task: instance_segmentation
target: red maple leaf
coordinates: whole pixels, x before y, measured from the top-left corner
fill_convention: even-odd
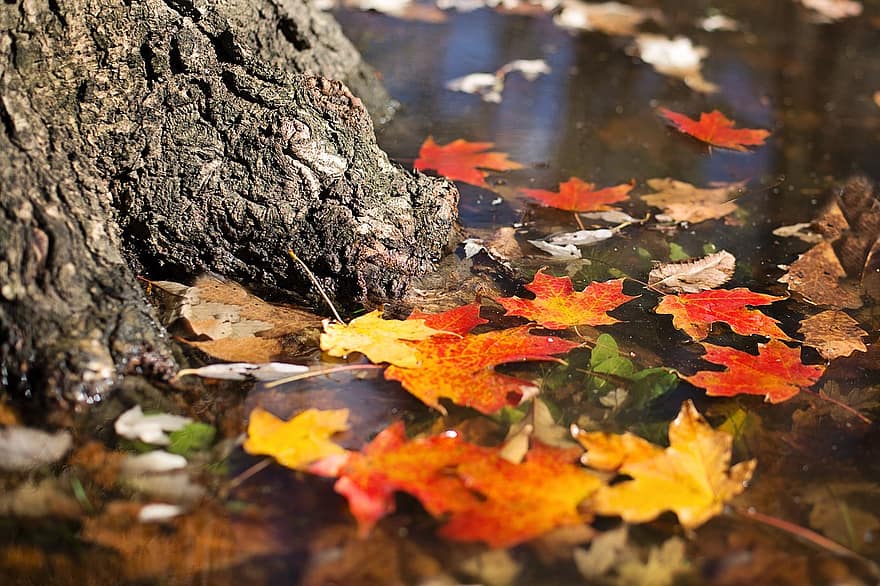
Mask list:
[[[403,424],[397,423],[384,430],[360,453],[351,453],[337,472],[336,491],[345,496],[363,534],[367,533],[377,521],[394,510],[394,492],[405,492],[417,498],[432,516],[449,518],[441,533],[452,539],[471,541],[482,540],[494,547],[510,547],[560,526],[579,524],[589,520],[589,516],[578,512],[577,506],[603,483],[597,476],[585,470],[576,463],[581,450],[553,448],[537,444],[520,464],[514,464],[502,458],[497,448],[487,448],[465,442],[454,432],[406,441]]]
[[[677,129],[682,132],[709,144],[717,147],[740,151],[748,151],[749,146],[762,146],[770,132],[763,129],[740,129],[734,128],[734,122],[717,110],[707,113],[701,113],[699,121],[694,120],[683,114],[672,111],[665,108],[659,108],[658,112]]]
[[[812,386],[824,373],[825,367],[818,365],[805,365],[800,361],[800,348],[791,348],[778,340],[772,339],[766,344],[758,344],[758,356],[731,348],[702,343],[706,353],[702,358],[706,361],[728,367],[723,371],[702,371],[683,378],[695,386],[705,388],[708,396],[734,396],[742,394],[764,395],[767,402],[779,403],[795,396],[801,389]]]
[[[487,142],[469,142],[462,139],[458,139],[446,145],[439,145],[429,136],[421,147],[419,155],[414,164],[415,169],[421,170],[432,169],[451,180],[460,181],[481,187],[489,188],[484,178],[489,174],[484,169],[494,171],[502,171],[522,168],[521,164],[508,159],[508,154],[500,152],[486,152],[495,143]]]
[[[415,309],[408,319],[423,319],[426,326],[433,329],[462,336],[468,333],[475,327],[489,322],[479,316],[481,307],[480,303],[472,303],[437,314],[427,314]]]
[[[767,305],[785,298],[752,292],[744,287],[728,290],[710,290],[693,293],[663,296],[655,310],[658,314],[673,315],[673,325],[684,332],[693,339],[698,341],[707,338],[712,323],[719,322],[728,324],[733,331],[742,335],[750,335],[754,334],[786,340],[792,340],[777,326],[778,321],[756,310],[748,309],[747,306]]]
[[[522,193],[533,199],[540,201],[543,205],[573,212],[602,211],[615,209],[607,204],[626,200],[629,192],[633,189],[635,181],[601,189],[595,191],[595,184],[586,182],[573,176],[566,182],[560,183],[558,192],[536,189],[521,189]]]
[[[535,299],[523,299],[518,297],[502,298],[497,300],[507,311],[506,315],[522,316],[550,329],[563,329],[578,325],[607,325],[619,321],[606,313],[636,297],[622,294],[623,279],[591,283],[581,292],[574,292],[572,281],[569,277],[555,277],[539,271],[526,289],[535,294]]]

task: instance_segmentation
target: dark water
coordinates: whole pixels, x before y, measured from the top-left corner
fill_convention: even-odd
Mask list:
[[[427,135],[444,144],[456,138],[491,142],[526,168],[492,177],[507,184],[552,189],[573,175],[602,186],[636,180],[640,194],[648,177],[671,177],[702,186],[715,181],[750,180],[734,225],[712,220],[669,234],[634,225],[618,237],[584,250],[592,268],[567,267],[521,242],[532,270],[547,263],[556,274],[574,273],[576,287],[623,273],[644,280],[651,260],[669,260],[671,241],[695,258],[708,250],[727,249],[738,258],[733,285],[783,296],[778,265],[791,263],[809,245],[772,236],[774,227],[812,220],[829,199],[833,184],[857,173],[880,181],[880,106],[873,97],[880,87],[880,2],[866,2],[863,15],[833,24],[811,23],[808,12],[791,0],[758,2],[641,2],[661,10],[665,22],[642,27],[669,35],[682,34],[711,50],[702,71],[721,91],[701,95],[626,53],[630,38],[592,32],[570,33],[556,26],[549,15],[503,14],[486,8],[463,14],[448,10],[446,23],[409,22],[379,14],[339,9],[335,15],[401,106],[397,116],[378,132],[381,146],[395,159],[410,166]],[[355,539],[352,519],[330,482],[270,466],[206,505],[206,521],[189,536],[191,549],[131,551],[122,563],[109,544],[99,549],[78,540],[76,522],[63,529],[38,521],[7,521],[2,531],[11,583],[119,583],[121,571],[132,583],[203,584],[229,583],[384,584],[633,584],[613,575],[591,582],[578,575],[568,548],[559,545],[523,546],[492,558],[479,546],[448,543],[434,536],[437,525],[408,497],[399,498],[399,509],[366,540]],[[713,399],[684,383],[642,412],[615,415],[594,403],[571,398],[585,380],[559,368],[523,366],[515,372],[555,381],[548,394],[563,425],[589,414],[610,431],[635,431],[659,442],[683,399],[692,398],[713,423],[737,432],[734,460],[759,459],[755,481],[736,503],[831,538],[855,553],[849,556],[729,511],[693,533],[682,530],[671,516],[631,529],[630,540],[644,554],[675,535],[685,540],[687,567],[674,584],[877,584],[872,562],[880,561],[880,468],[878,425],[864,423],[810,396],[770,406],[757,398]],[[426,430],[436,415],[388,381],[340,375],[270,390],[260,387],[226,400],[223,408],[242,419],[257,404],[285,418],[308,407],[352,409],[352,430],[342,441],[353,450],[398,418]],[[503,201],[489,191],[461,184],[461,224],[472,234],[524,222],[523,235],[575,230],[570,214],[537,208],[502,185]],[[699,348],[650,311],[657,299],[648,294],[616,315],[627,321],[612,331],[618,342],[638,349],[644,366],[666,365],[690,373],[697,369]],[[767,145],[747,154],[708,148],[667,128],[655,113],[658,106],[691,114],[718,108],[744,127],[772,129]],[[874,354],[835,361],[818,387],[874,417],[880,416],[880,376]],[[443,88],[448,80],[475,72],[491,72],[513,59],[544,59],[553,71],[532,81],[509,75],[500,105]],[[204,480],[214,488],[260,461],[233,447],[227,461]],[[693,23],[716,10],[739,21],[742,31],[706,33]],[[805,308],[792,300],[766,310],[792,333]],[[492,426],[491,422],[454,408],[442,425]],[[213,534],[226,535],[246,553],[198,547]],[[870,306],[857,313],[872,342],[877,340],[878,311]],[[635,217],[649,210],[636,196],[621,206]],[[119,568],[142,559],[149,571],[128,573]],[[723,333],[712,342],[743,345],[742,338]],[[600,530],[615,527],[614,520],[599,520]],[[159,543],[175,530],[142,541]],[[273,545],[252,552],[256,539]],[[815,364],[822,360],[808,350],[804,357]],[[585,352],[572,356],[572,363],[588,360]],[[162,556],[177,559],[162,571]],[[202,397],[206,412],[219,409]],[[509,563],[517,578],[504,578]]]

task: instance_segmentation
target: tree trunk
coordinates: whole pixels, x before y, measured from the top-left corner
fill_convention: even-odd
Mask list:
[[[311,267],[329,293],[342,303],[399,296],[410,276],[427,272],[449,243],[456,219],[457,192],[451,183],[408,172],[391,163],[376,144],[370,118],[360,99],[349,93],[344,80],[382,116],[389,103],[384,90],[330,17],[315,10],[307,0],[131,0],[21,0],[0,5],[0,340],[0,386],[14,393],[37,395],[59,392],[76,401],[94,401],[114,385],[119,374],[136,370],[159,375],[173,370],[166,340],[135,281],[134,273],[167,277],[211,271],[248,283],[298,292],[314,298],[313,287],[287,253],[291,248]]]

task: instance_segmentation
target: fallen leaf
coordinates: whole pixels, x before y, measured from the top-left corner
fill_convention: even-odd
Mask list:
[[[707,113],[701,113],[699,121],[690,118],[682,114],[660,107],[657,112],[673,125],[678,130],[712,146],[745,152],[752,146],[759,146],[764,144],[766,137],[770,135],[769,131],[762,129],[740,129],[734,128],[734,122],[729,119],[717,110]]]
[[[406,441],[402,424],[395,424],[382,432],[360,453],[352,453],[339,472],[336,490],[348,498],[350,508],[364,533],[380,519],[394,510],[393,494],[398,491],[406,492],[418,499],[431,515],[449,519],[440,531],[444,537],[466,541],[483,541],[496,548],[513,546],[557,527],[582,523],[588,519],[576,507],[602,484],[599,478],[576,465],[579,449],[557,449],[536,444],[521,464],[512,464],[499,456],[497,450],[468,443],[453,432]]]
[[[785,340],[792,339],[778,327],[778,321],[756,310],[747,307],[767,305],[786,298],[753,292],[746,288],[736,288],[729,290],[711,290],[695,293],[663,296],[655,309],[658,314],[673,315],[673,326],[684,332],[694,340],[699,341],[705,339],[708,335],[712,324],[719,322],[727,324],[735,333],[742,335],[758,335]]]
[[[495,231],[490,238],[486,240],[479,238],[469,238],[463,241],[465,248],[465,257],[470,258],[483,251],[496,261],[502,263],[508,263],[513,260],[521,258],[523,253],[516,239],[516,229],[512,227],[502,227]]]
[[[616,2],[590,3],[579,0],[563,0],[560,4],[561,10],[554,18],[554,22],[560,27],[576,31],[598,31],[609,35],[626,36],[635,35],[639,25],[652,18],[657,19],[657,12]]]
[[[471,94],[480,95],[483,101],[500,104],[507,75],[519,71],[527,80],[532,81],[541,75],[549,74],[551,69],[543,59],[527,60],[519,59],[509,62],[493,73],[474,73],[451,80],[445,84],[446,89]]]
[[[658,546],[650,547],[647,560],[627,560],[621,563],[617,570],[620,586],[668,586],[675,583],[678,577],[690,570],[690,566],[685,557],[686,551],[685,543],[680,537],[671,537]]]
[[[291,469],[306,470],[309,464],[326,457],[345,453],[344,449],[329,439],[333,435],[347,430],[348,409],[328,410],[308,409],[285,421],[258,407],[250,413],[247,436],[242,448],[251,455],[270,455],[280,464]]]
[[[5,517],[34,518],[52,517],[62,519],[79,519],[83,513],[82,507],[73,496],[69,494],[70,488],[68,482],[63,482],[57,478],[50,477],[37,481],[30,480],[12,488],[6,486],[0,494],[0,515]]]
[[[669,427],[669,447],[664,449],[628,432],[622,435],[581,431],[573,427],[575,437],[587,451],[581,458],[584,464],[595,469],[613,471],[631,478],[598,489],[591,500],[598,514],[619,516],[629,523],[649,522],[665,511],[675,511],[682,526],[689,529],[696,528],[721,512],[726,502],[743,491],[756,466],[755,459],[730,466],[733,437],[726,433],[713,430],[697,411],[691,401],[685,401],[677,417]]]
[[[627,557],[627,550],[628,532],[627,525],[621,525],[620,527],[601,533],[591,541],[589,549],[578,549],[574,551],[573,558],[579,573],[590,582],[595,582],[607,574],[618,565],[621,558]]]
[[[556,233],[551,235],[546,238],[546,242],[555,246],[588,246],[603,241],[612,237],[617,233],[615,230],[601,228],[593,230],[581,230],[573,232],[561,233]]]
[[[731,32],[740,30],[741,27],[739,22],[721,13],[716,13],[699,20],[696,24],[704,30],[709,32],[722,31],[726,31]]]
[[[662,208],[663,214],[657,216],[658,221],[694,224],[711,219],[718,219],[737,211],[738,207],[734,201],[735,197],[742,192],[745,182],[723,183],[711,188],[698,188],[691,184],[670,178],[647,179],[648,186],[656,192],[640,196],[650,206]]]
[[[492,367],[500,364],[528,360],[555,360],[554,355],[568,352],[579,344],[552,336],[538,336],[529,334],[530,326],[460,336],[442,335],[412,344],[419,354],[420,366],[416,368],[389,367],[385,372],[385,379],[399,381],[405,389],[426,404],[442,413],[447,412],[438,401],[443,396],[456,404],[469,407],[484,413],[493,413],[507,405],[517,405],[523,398],[536,394],[537,388],[528,381],[495,372]]]
[[[578,247],[572,244],[559,245],[541,240],[528,240],[529,243],[554,257],[573,260],[582,258],[582,254]]]
[[[179,506],[166,503],[150,503],[142,507],[138,514],[138,521],[142,523],[146,523],[165,522],[184,513],[184,509]]]
[[[0,469],[8,471],[31,471],[44,465],[53,464],[62,458],[71,448],[73,441],[73,437],[70,432],[63,430],[53,433],[34,428],[19,426],[0,428]]]
[[[835,243],[835,250],[841,264],[848,275],[859,280],[864,291],[876,299],[880,301],[880,201],[875,194],[873,183],[865,177],[856,177],[849,180],[838,190],[836,202],[848,228]]]
[[[635,183],[633,182],[595,190],[595,184],[586,182],[573,176],[566,182],[559,184],[559,192],[536,189],[519,189],[523,194],[542,203],[543,205],[569,211],[581,212],[609,210],[613,209],[609,204],[626,200]]]
[[[181,369],[176,376],[180,377],[191,375],[207,378],[223,380],[234,380],[241,381],[246,380],[271,381],[287,377],[293,374],[308,372],[308,367],[294,364],[273,362],[256,364],[239,362],[237,363],[228,363],[212,364],[197,368]]]
[[[650,271],[648,281],[649,286],[656,290],[664,292],[672,292],[695,293],[722,285],[732,277],[735,266],[735,257],[727,251],[722,250],[701,258],[675,263],[659,263]]]
[[[804,6],[816,12],[815,20],[819,22],[832,22],[846,18],[857,16],[861,14],[863,9],[861,2],[850,0],[799,0]]]
[[[404,320],[387,320],[382,318],[382,311],[375,310],[344,324],[330,323],[329,319],[324,321],[324,331],[320,339],[321,349],[332,356],[343,357],[352,352],[361,352],[372,362],[377,363],[385,362],[403,367],[415,367],[419,365],[418,355],[413,347],[404,341],[424,340],[441,332],[425,325],[424,321],[416,319]]]
[[[644,61],[653,66],[658,73],[680,79],[689,87],[696,91],[706,93],[713,93],[718,91],[718,86],[704,79],[701,72],[701,63],[708,55],[708,48],[700,46],[695,46],[689,38],[678,36],[674,38],[669,38],[663,35],[644,33],[636,36],[634,40],[634,52]]]
[[[683,378],[695,386],[706,389],[707,396],[734,396],[742,394],[764,395],[767,402],[780,403],[797,395],[801,389],[810,387],[821,377],[825,370],[824,366],[802,364],[800,357],[800,348],[792,348],[777,339],[772,339],[766,344],[758,344],[758,356],[731,348],[702,343],[706,353],[702,358],[709,362],[727,367],[724,371],[702,371]]]
[[[623,294],[623,279],[591,283],[581,292],[575,291],[570,277],[556,277],[545,274],[543,270],[537,272],[532,282],[524,287],[535,295],[535,299],[525,299],[517,297],[502,298],[496,299],[507,311],[505,315],[521,316],[536,322],[543,327],[551,329],[563,329],[578,325],[608,325],[619,321],[606,313],[636,297]]]
[[[166,432],[176,431],[193,422],[191,418],[164,413],[144,414],[139,404],[135,405],[117,418],[114,424],[114,429],[119,436],[129,439],[142,441],[149,444],[160,445],[169,445],[171,440]]]
[[[802,296],[806,301],[818,305],[823,305],[839,309],[846,308],[853,309],[861,307],[862,302],[857,292],[839,282],[846,274],[830,242],[823,242],[811,248],[792,263],[785,275],[777,281],[787,284],[789,292]]]
[[[421,146],[419,156],[414,163],[414,168],[419,170],[432,169],[451,180],[460,181],[481,187],[490,188],[484,178],[489,174],[485,171],[503,171],[523,168],[521,164],[508,159],[508,155],[504,153],[487,151],[494,145],[490,142],[469,142],[460,138],[445,145],[439,145],[429,136]]]
[[[818,314],[802,320],[798,331],[805,337],[804,344],[817,349],[821,356],[827,360],[849,355],[856,351],[866,352],[867,348],[861,338],[868,333],[860,328],[857,321],[844,312],[837,310],[827,310]]]
[[[642,408],[653,400],[675,387],[678,381],[678,376],[674,370],[663,367],[640,369],[619,347],[616,340],[608,334],[604,333],[598,336],[590,356],[589,370],[592,374],[588,379],[588,384],[591,390],[601,394],[599,401],[603,406],[611,408]]]
[[[795,237],[805,242],[814,244],[823,241],[824,237],[820,234],[814,231],[813,223],[797,223],[792,225],[780,226],[772,231],[773,235],[785,238]]]

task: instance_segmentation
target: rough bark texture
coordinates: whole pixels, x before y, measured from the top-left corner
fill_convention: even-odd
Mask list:
[[[286,253],[292,247],[340,302],[399,296],[410,275],[424,273],[447,245],[455,222],[457,193],[450,183],[401,170],[376,145],[369,113],[339,80],[344,80],[381,113],[388,98],[332,19],[314,10],[306,0],[123,1],[89,0],[21,0],[0,5],[0,342],[0,386],[13,392],[40,393],[60,388],[77,400],[91,400],[112,386],[118,373],[137,369],[163,372],[171,368],[164,337],[143,300],[133,274],[168,276],[212,271],[246,282],[308,293],[312,287]]]

